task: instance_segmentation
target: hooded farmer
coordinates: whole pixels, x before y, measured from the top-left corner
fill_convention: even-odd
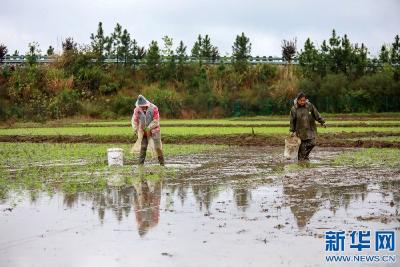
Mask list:
[[[303,92],[300,92],[294,100],[294,104],[290,112],[290,131],[292,137],[296,135],[301,139],[300,147],[298,153],[298,160],[309,160],[309,155],[311,151],[316,144],[316,138],[317,132],[316,125],[315,121],[318,121],[321,125],[325,127],[325,121],[320,115],[315,106],[311,103],[308,100]]]
[[[133,148],[133,151],[139,152],[139,165],[143,165],[145,160],[148,146],[153,150],[152,152],[156,154],[158,158],[160,165],[164,166],[164,159],[162,149],[161,137],[160,133],[159,114],[158,108],[143,96],[139,95],[136,102],[134,111],[131,122],[133,129],[137,133],[138,139],[136,143]]]

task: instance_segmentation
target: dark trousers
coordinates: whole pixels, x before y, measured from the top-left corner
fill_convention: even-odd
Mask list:
[[[315,147],[316,143],[315,139],[307,139],[305,140],[301,140],[301,142],[298,153],[298,160],[302,161],[303,160],[309,160],[309,155],[313,148]]]
[[[147,136],[143,136],[141,144],[141,146],[139,158],[139,164],[142,165],[143,165],[145,161],[148,144],[148,138]],[[164,164],[165,164],[162,150],[157,142],[160,142],[159,139],[153,139],[155,143],[155,146],[158,158],[160,165],[164,166]]]

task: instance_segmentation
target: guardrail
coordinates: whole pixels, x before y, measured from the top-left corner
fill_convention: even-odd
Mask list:
[[[279,57],[265,56],[257,56],[253,57],[248,57],[248,64],[269,64],[284,65],[288,64],[288,62]],[[222,62],[226,64],[232,64],[232,58],[224,56],[216,59],[211,59],[207,58],[201,59],[193,57],[187,57],[184,63],[195,63],[200,61],[204,64],[219,64]],[[10,55],[6,55],[1,64],[23,64],[28,62],[27,56],[23,55],[16,56]],[[51,56],[37,56],[36,62],[40,64],[49,64],[56,61],[56,58]],[[108,64],[122,64],[126,63],[123,59],[111,58],[106,58],[101,62]],[[147,63],[145,59],[134,59],[127,62],[129,63],[138,65]],[[163,62],[168,62],[170,58],[162,57],[161,60]],[[291,64],[298,64],[298,59],[294,59]],[[98,60],[92,59],[93,64]]]

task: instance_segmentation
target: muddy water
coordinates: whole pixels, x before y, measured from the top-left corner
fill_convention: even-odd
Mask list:
[[[367,255],[395,255],[399,264],[400,232],[400,170],[376,166],[365,169],[333,166],[329,160],[344,150],[322,148],[316,149],[309,165],[290,163],[283,160],[281,148],[258,148],[232,148],[211,154],[177,157],[170,159],[167,168],[177,168],[177,175],[160,179],[145,179],[149,173],[143,171],[143,181],[122,187],[110,187],[102,192],[67,194],[60,192],[50,195],[45,192],[10,192],[7,198],[0,201],[0,266],[321,266],[326,265],[324,231],[337,230],[394,230],[396,234],[396,250],[392,252],[375,252],[371,242],[371,249],[360,253]],[[351,255],[359,252],[347,248],[341,255]],[[397,266],[392,263],[379,263],[372,266]],[[358,262],[343,266],[362,266]]]

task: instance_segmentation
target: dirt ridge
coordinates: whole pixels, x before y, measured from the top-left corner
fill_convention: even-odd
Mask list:
[[[249,146],[283,146],[285,137],[280,135],[262,135],[236,134],[234,135],[211,135],[189,136],[179,136],[163,135],[162,138],[163,143],[170,144],[219,144],[226,145]],[[38,143],[42,142],[57,143],[134,143],[137,139],[133,136],[125,136],[115,135],[105,136],[83,135],[76,136],[70,135],[5,135],[0,137],[0,142],[33,142]],[[394,142],[375,140],[348,140],[350,139],[366,137],[370,137],[372,134],[360,133],[340,133],[336,134],[323,134],[318,137],[317,141],[317,145],[325,147],[362,147],[393,148],[400,148],[400,142]],[[400,133],[375,133],[373,137],[396,136],[400,136]]]

